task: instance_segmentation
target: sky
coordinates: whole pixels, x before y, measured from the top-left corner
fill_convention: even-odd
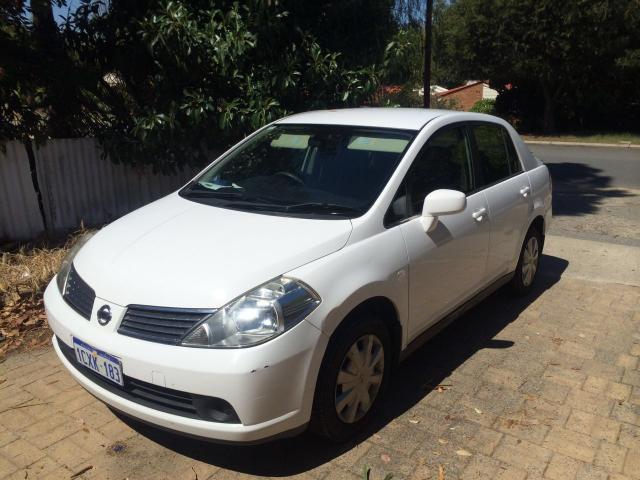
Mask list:
[[[67,5],[61,8],[53,4],[53,13],[55,21],[59,24],[63,23],[62,17],[66,17],[69,11],[74,11],[81,2],[78,0],[67,0]]]

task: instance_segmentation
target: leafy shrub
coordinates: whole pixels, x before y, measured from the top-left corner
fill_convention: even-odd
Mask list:
[[[470,110],[472,112],[490,114],[492,115],[495,114],[495,99],[481,99],[474,104]]]

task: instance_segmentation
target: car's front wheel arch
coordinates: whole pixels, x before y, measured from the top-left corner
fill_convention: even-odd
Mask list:
[[[387,297],[372,297],[354,307],[334,331],[329,340],[321,365],[316,384],[311,422],[311,430],[335,441],[342,441],[351,437],[364,427],[383,394],[393,367],[397,362],[401,346],[402,332],[397,312],[392,302]],[[334,401],[335,381],[339,366],[344,360],[346,350],[353,346],[362,338],[369,336],[383,347],[384,363],[383,382],[370,410],[357,422],[352,425],[342,424],[335,411]]]

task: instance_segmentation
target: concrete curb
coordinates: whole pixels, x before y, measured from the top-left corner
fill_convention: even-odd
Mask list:
[[[596,147],[623,148],[636,149],[640,149],[640,145],[628,143],[626,144],[599,143],[575,142],[553,141],[526,140],[523,140],[528,144],[548,145],[561,146],[575,146]]]

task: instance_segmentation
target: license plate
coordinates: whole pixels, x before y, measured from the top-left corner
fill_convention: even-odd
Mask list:
[[[73,342],[76,358],[78,362],[107,379],[123,387],[122,363],[119,359],[107,353],[97,349],[89,345],[74,337]]]

